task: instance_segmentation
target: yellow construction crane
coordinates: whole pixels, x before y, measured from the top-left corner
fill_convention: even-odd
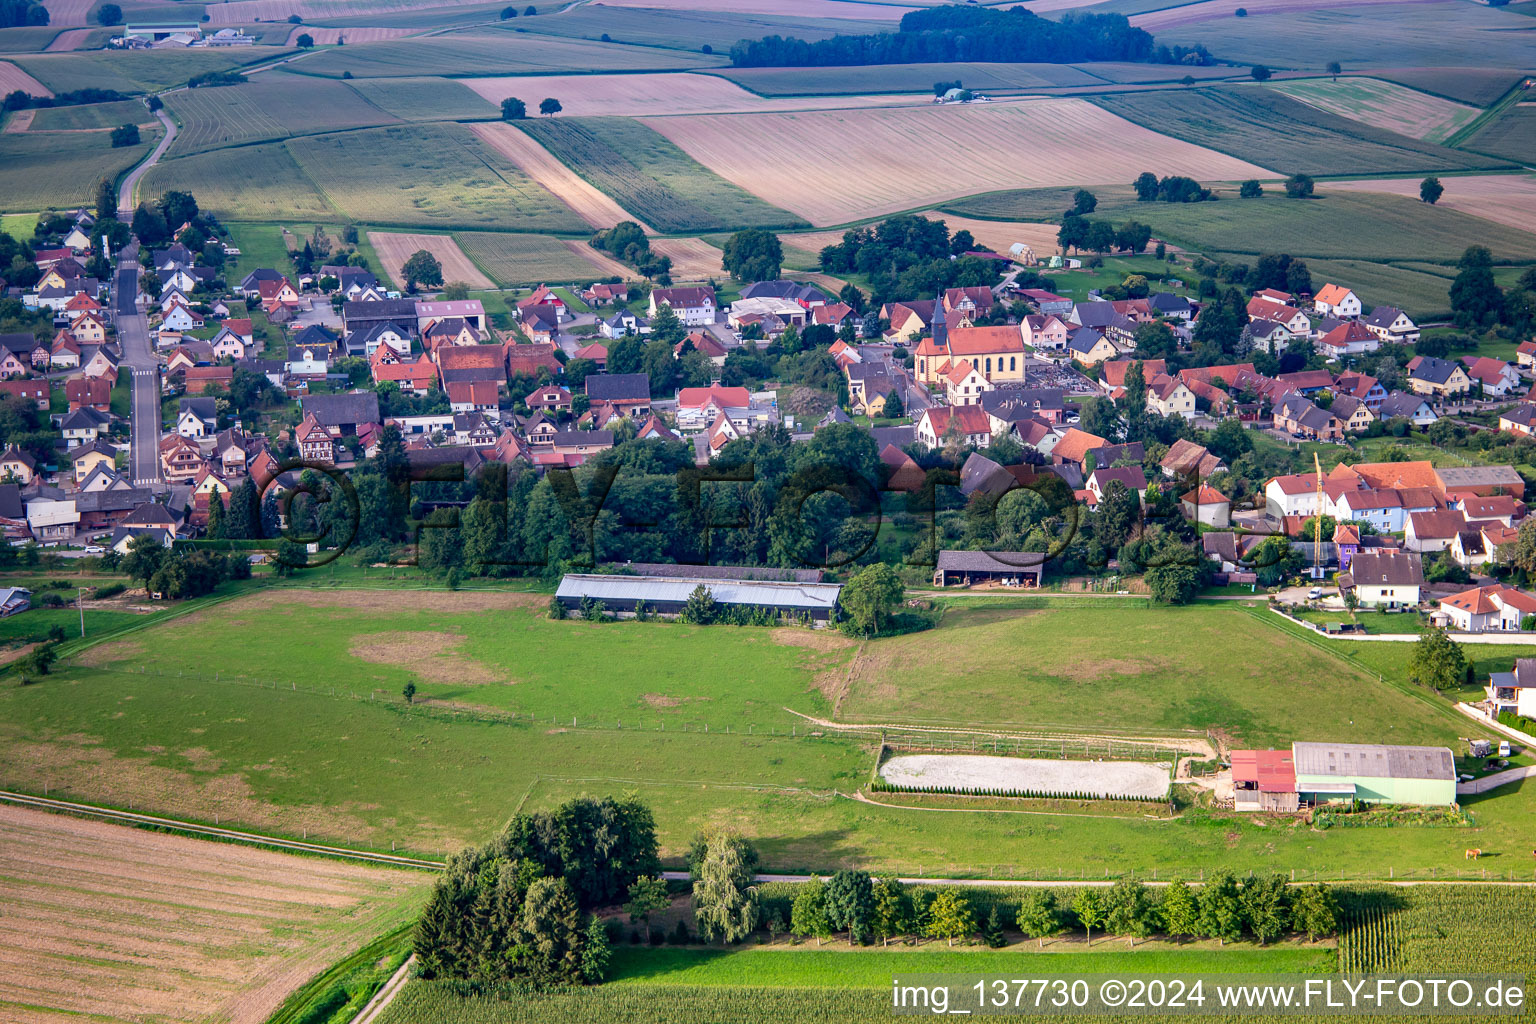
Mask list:
[[[1314,556],[1313,577],[1315,581],[1323,579],[1321,533],[1323,514],[1323,483],[1324,479],[1317,453],[1314,451],[1314,462],[1316,477],[1316,510],[1314,518]]]

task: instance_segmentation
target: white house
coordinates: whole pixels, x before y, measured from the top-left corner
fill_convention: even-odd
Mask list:
[[[1388,306],[1377,306],[1359,322],[1384,342],[1407,344],[1417,343],[1421,334],[1416,324],[1403,310]]]
[[[1414,607],[1419,603],[1423,577],[1421,557],[1416,553],[1387,548],[1369,548],[1356,551],[1351,560],[1350,574],[1359,605],[1369,607]]]
[[[184,332],[204,327],[204,320],[184,305],[177,303],[165,312],[161,330]]]
[[[1492,672],[1486,693],[1495,714],[1509,712],[1526,717],[1536,717],[1536,659],[1520,658],[1515,661],[1514,671],[1506,673]]]
[[[1268,481],[1265,488],[1267,510],[1278,518],[1289,516],[1310,517],[1318,513],[1318,496],[1315,476],[1307,474],[1292,474],[1273,478]]]
[[[1339,319],[1347,319],[1357,317],[1362,313],[1362,304],[1353,291],[1341,286],[1328,283],[1315,294],[1313,302],[1314,311],[1322,315]]]
[[[686,326],[696,326],[712,324],[716,317],[716,299],[712,289],[704,286],[687,287],[657,288],[652,290],[649,301],[649,318],[654,319],[661,303],[667,304]]]

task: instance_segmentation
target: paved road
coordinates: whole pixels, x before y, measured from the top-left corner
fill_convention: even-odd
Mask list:
[[[123,356],[121,365],[130,370],[132,377],[130,471],[134,485],[156,487],[162,484],[158,452],[161,435],[159,364],[150,342],[147,318],[137,307],[138,279],[141,269],[138,260],[138,246],[136,242],[121,250],[114,282],[114,314]]]
[[[163,109],[155,112],[165,129],[164,137],[144,161],[128,172],[121,183],[118,202],[119,218],[125,221],[130,220],[135,206],[134,194],[139,181],[147,170],[156,164],[174,139],[177,133],[176,126]]]
[[[1487,792],[1506,784],[1529,778],[1536,778],[1536,766],[1529,766],[1510,769],[1482,777],[1469,782],[1458,783],[1456,789],[1458,795],[1473,795]]]

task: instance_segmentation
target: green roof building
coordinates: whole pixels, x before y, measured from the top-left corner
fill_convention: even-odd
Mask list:
[[[1456,778],[1453,754],[1448,748],[1365,744],[1295,742],[1292,747],[1297,790],[1302,803],[1357,800],[1364,802],[1418,805],[1450,805],[1456,803]]]

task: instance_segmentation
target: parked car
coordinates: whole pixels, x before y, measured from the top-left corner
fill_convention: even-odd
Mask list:
[[[106,549],[102,545],[92,544],[84,548],[85,555],[101,555],[105,553]]]
[[[1319,587],[1312,587],[1308,592],[1308,600],[1319,600],[1323,595],[1323,590]]]

